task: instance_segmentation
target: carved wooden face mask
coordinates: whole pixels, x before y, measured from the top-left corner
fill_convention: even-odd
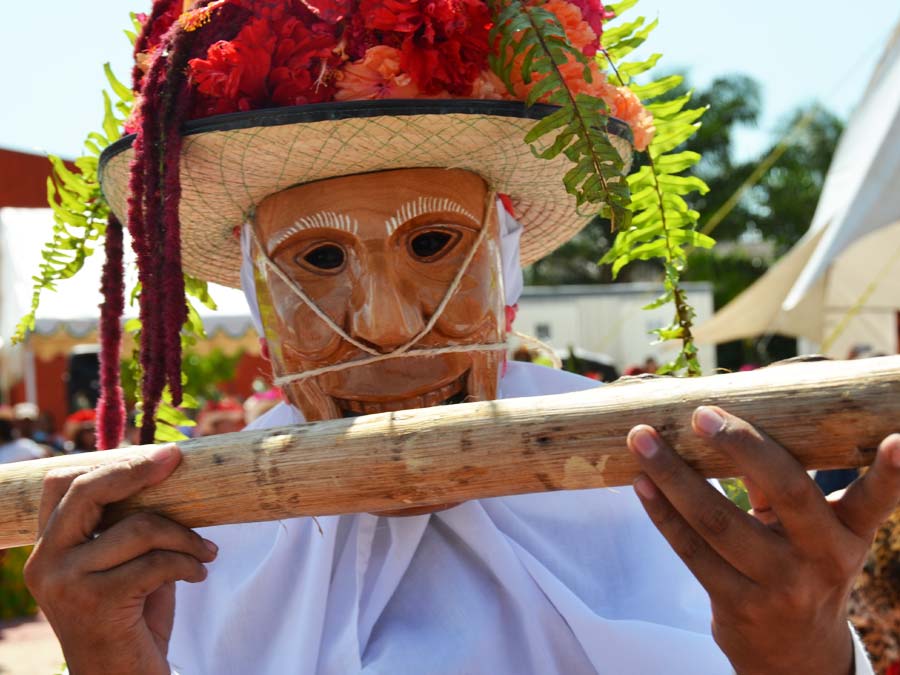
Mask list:
[[[257,294],[276,381],[309,421],[495,398],[504,340],[503,295],[496,208],[481,177],[463,170],[409,169],[341,177],[295,187],[268,197],[258,206],[253,227]]]

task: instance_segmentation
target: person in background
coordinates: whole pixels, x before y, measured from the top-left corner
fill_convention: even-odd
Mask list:
[[[26,438],[34,440],[34,436],[36,432],[36,425],[39,414],[38,408],[34,403],[28,402],[17,403],[13,408],[15,423],[19,438]]]
[[[16,433],[13,410],[8,406],[3,406],[0,410],[0,463],[8,463],[42,458],[47,456],[48,452],[29,438],[18,438]]]
[[[65,452],[69,454],[96,451],[96,435],[95,430],[96,414],[94,409],[83,409],[75,412],[67,417],[64,427],[64,434],[66,438]]]
[[[17,403],[13,408],[14,422],[18,438],[23,439],[30,439],[40,446],[45,455],[49,456],[62,449],[53,444],[53,437],[43,432],[41,425],[41,418],[38,406],[30,402]]]
[[[229,396],[216,401],[210,400],[205,404],[198,417],[195,437],[207,436],[239,431],[245,427],[244,408],[240,402]]]
[[[248,425],[283,401],[283,397],[279,389],[274,387],[261,391],[259,391],[250,396],[243,404],[245,421]]]
[[[530,363],[533,362],[533,356],[530,350],[525,346],[521,345],[514,351],[511,358],[515,361]]]
[[[64,439],[58,431],[54,415],[50,412],[45,410],[39,412],[34,428],[34,433],[32,439],[36,442],[51,449],[53,454],[62,454],[64,451]]]

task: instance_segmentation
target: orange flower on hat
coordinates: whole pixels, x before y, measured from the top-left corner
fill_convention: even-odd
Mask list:
[[[597,52],[598,37],[589,24],[584,20],[580,8],[566,0],[550,0],[540,6],[555,15],[565,32],[569,42],[587,56]],[[587,82],[584,74],[585,64],[579,62],[574,56],[569,56],[568,62],[562,65],[559,70],[569,89],[575,94],[584,93],[599,96],[596,88],[605,86],[606,79],[593,60],[589,60],[588,67],[592,75],[591,82]],[[531,83],[526,84],[520,76],[525,57],[523,53],[516,58],[512,70],[513,87],[517,98],[524,99],[536,83],[544,78],[540,75],[535,76]]]
[[[368,49],[362,59],[344,66],[338,76],[334,100],[343,101],[394,98],[415,98],[419,96],[419,91],[409,75],[400,69],[401,53],[399,49],[386,46],[376,46]]]
[[[655,128],[652,114],[647,111],[636,94],[626,87],[612,87],[612,93],[601,97],[608,103],[610,115],[620,119],[629,125],[634,135],[634,146],[637,151],[644,151],[651,142],[655,132]]]
[[[551,0],[543,4],[543,8],[555,15],[565,32],[569,42],[587,56],[592,56],[597,52],[598,35],[584,19],[579,7],[565,0]]]
[[[514,96],[510,94],[502,80],[490,70],[484,70],[475,80],[472,84],[472,91],[471,96],[476,99],[495,100],[515,100]]]

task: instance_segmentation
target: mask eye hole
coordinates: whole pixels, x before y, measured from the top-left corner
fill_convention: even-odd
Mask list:
[[[409,247],[413,256],[421,261],[428,262],[438,259],[451,250],[459,238],[459,234],[451,231],[435,229],[416,234],[409,240]]]
[[[335,272],[342,268],[346,259],[345,251],[339,246],[330,243],[317,246],[297,256],[297,262],[318,271]]]

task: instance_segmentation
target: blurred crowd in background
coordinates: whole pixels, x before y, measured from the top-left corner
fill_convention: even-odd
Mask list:
[[[68,415],[60,424],[48,411],[41,412],[34,403],[20,403],[13,406],[0,405],[0,463],[5,463],[42,458],[57,455],[96,451],[95,414],[94,408],[85,408]],[[184,435],[190,438],[238,431],[282,401],[280,390],[262,387],[244,400],[228,395],[205,401],[198,410],[184,410],[195,424],[178,428]],[[127,417],[126,445],[138,444],[137,414],[133,409]]]

